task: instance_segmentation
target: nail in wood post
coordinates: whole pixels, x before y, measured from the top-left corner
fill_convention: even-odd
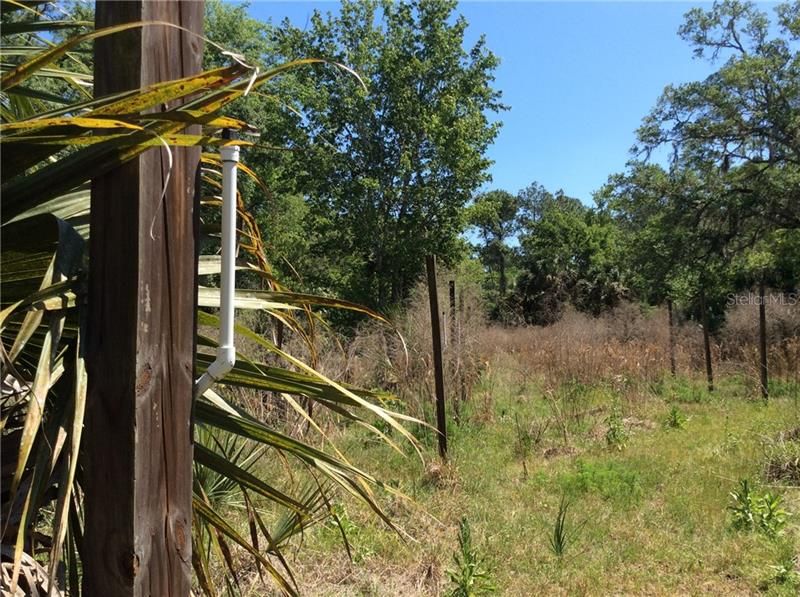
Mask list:
[[[436,265],[434,256],[427,256],[426,260],[432,332],[432,346],[433,354],[436,400],[436,410],[439,454],[444,460],[447,452],[447,439],[442,355],[441,328],[439,314],[437,282],[436,277]]]
[[[768,382],[767,344],[766,323],[765,290],[765,286],[762,280],[759,286],[759,346],[760,368],[760,377],[761,393],[762,399],[766,401],[769,397]]]
[[[172,160],[166,149],[157,146],[92,182],[89,305],[87,349],[88,391],[85,446],[88,463],[83,472],[85,484],[85,533],[83,539],[83,593],[88,596],[117,597],[188,597],[191,589],[192,449],[190,418],[194,381],[197,217],[196,188],[201,148],[171,148]],[[201,72],[202,38],[179,29],[151,25],[100,38],[94,44],[94,88],[96,96],[129,90]],[[204,2],[163,2],[138,0],[96,3],[96,29],[126,22],[166,21],[202,35]],[[168,174],[169,180],[163,200],[162,193]],[[185,133],[200,134],[192,126]]]

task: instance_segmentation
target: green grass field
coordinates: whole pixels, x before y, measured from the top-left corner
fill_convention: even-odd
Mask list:
[[[497,595],[796,595],[800,586],[797,559],[800,503],[800,492],[787,481],[770,481],[765,477],[767,454],[779,459],[800,454],[796,441],[778,442],[779,433],[800,427],[797,386],[775,382],[768,405],[747,397],[743,384],[730,377],[721,380],[717,391],[709,395],[702,382],[679,379],[632,387],[627,381],[593,386],[569,384],[544,393],[539,383],[514,372],[514,362],[498,362],[484,377],[461,414],[461,423],[450,426],[450,459],[444,466],[436,457],[434,435],[423,431],[425,466],[414,456],[403,456],[354,427],[344,432],[337,442],[356,462],[410,498],[385,497],[386,509],[409,536],[404,540],[359,506],[346,501],[336,507],[350,543],[352,562],[343,550],[340,530],[334,525],[318,527],[307,535],[293,565],[306,595],[446,595],[456,586],[450,579],[460,520],[465,517],[471,527],[473,547]],[[734,529],[731,492],[737,490],[741,479],[748,479],[756,497],[768,491],[781,496],[789,522],[773,536],[763,530]],[[569,503],[564,520],[566,539],[561,556],[555,554],[550,542],[562,498]]]

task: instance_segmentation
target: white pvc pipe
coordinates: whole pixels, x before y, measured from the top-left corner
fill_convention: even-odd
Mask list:
[[[200,397],[214,382],[219,380],[231,370],[236,360],[236,354],[234,342],[234,312],[237,202],[236,198],[237,184],[237,164],[239,160],[239,146],[224,146],[220,151],[223,167],[222,210],[222,235],[220,301],[220,335],[216,358],[196,383],[195,395]]]

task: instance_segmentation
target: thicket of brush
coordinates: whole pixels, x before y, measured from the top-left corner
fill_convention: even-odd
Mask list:
[[[669,333],[667,308],[625,303],[598,318],[569,309],[559,321],[548,326],[504,326],[489,322],[479,285],[456,272],[444,271],[439,276],[439,300],[442,330],[445,388],[454,416],[458,418],[462,403],[469,399],[479,377],[498,362],[515,362],[516,376],[551,390],[572,383],[588,384],[607,383],[627,398],[635,397],[670,374]],[[315,326],[316,350],[314,355],[297,336],[286,336],[287,348],[316,364],[323,373],[335,380],[386,392],[404,412],[431,420],[434,391],[430,310],[426,283],[421,280],[402,310],[394,315],[395,329],[375,321],[365,321],[349,339],[343,339],[322,326]],[[755,397],[759,391],[758,308],[755,304],[736,304],[727,311],[724,325],[712,337],[712,356],[717,376],[738,376],[748,393]],[[779,300],[767,308],[768,359],[771,378],[800,385],[800,306],[776,293]],[[702,327],[695,321],[683,318],[676,312],[674,334],[676,372],[679,377],[698,378],[705,376]],[[290,414],[284,401],[261,391],[239,390],[241,400],[267,420],[289,422],[299,433],[306,425],[302,418]],[[450,311],[448,281],[456,280],[455,321]],[[513,360],[496,360],[505,354],[513,356]]]
[[[598,318],[569,309],[559,321],[549,326],[502,326],[488,321],[479,286],[453,272],[443,272],[439,279],[439,299],[444,351],[445,388],[457,418],[460,403],[468,399],[478,377],[503,353],[513,355],[521,376],[551,389],[573,382],[588,384],[607,382],[627,396],[670,375],[669,332],[667,308],[625,303]],[[431,408],[434,392],[430,313],[426,283],[420,281],[402,311],[393,316],[396,331],[378,322],[365,322],[350,339],[337,347],[338,341],[318,328],[322,371],[333,378],[365,387],[386,389],[399,399],[407,413],[424,416]],[[719,376],[736,375],[754,396],[758,393],[758,307],[753,304],[735,304],[727,311],[724,325],[712,337],[712,358]],[[767,306],[768,361],[771,377],[800,385],[800,306],[776,293],[776,304]],[[705,376],[702,327],[676,312],[674,332],[676,374],[685,378]],[[457,287],[455,321],[450,314],[448,282],[455,278]]]
[[[486,351],[503,350],[522,355],[528,373],[542,376],[547,383],[573,380],[585,383],[623,378],[628,380],[657,381],[670,371],[668,315],[665,308],[651,308],[629,303],[624,303],[611,312],[596,318],[574,311],[568,311],[561,320],[551,326],[511,327],[490,326],[484,330],[481,345]],[[728,311],[724,325],[712,338],[712,353],[715,364],[724,373],[741,374],[757,383],[758,375],[758,308],[754,305],[735,305]],[[768,360],[771,374],[776,377],[797,380],[800,360],[800,306],[786,303],[768,307],[767,318]],[[702,328],[696,321],[679,319],[674,328],[676,369],[678,374],[689,376],[702,374],[704,365]]]
[[[570,309],[557,323],[547,326],[525,326],[509,327],[492,324],[486,319],[478,288],[467,284],[459,289],[455,338],[448,310],[447,276],[442,276],[439,289],[445,347],[444,354],[447,393],[457,401],[468,397],[472,383],[499,352],[513,353],[524,368],[523,375],[537,378],[548,386],[574,381],[588,383],[606,381],[625,386],[658,381],[670,372],[668,315],[664,307],[649,307],[627,303],[597,318]],[[420,403],[432,401],[433,389],[430,319],[426,287],[420,284],[397,321],[398,329],[407,344],[407,357],[400,337],[384,327],[369,322],[359,330],[339,365],[348,380],[363,386],[388,388],[404,401],[413,412],[421,412]],[[753,304],[736,304],[727,311],[724,325],[712,338],[712,354],[715,367],[721,375],[740,375],[755,394],[758,387],[758,307]],[[768,362],[772,377],[800,383],[800,306],[785,299],[767,307]],[[689,377],[705,375],[702,328],[697,322],[677,316],[674,331],[676,374]]]

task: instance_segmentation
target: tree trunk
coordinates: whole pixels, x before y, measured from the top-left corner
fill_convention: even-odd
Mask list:
[[[759,337],[760,377],[761,393],[762,399],[766,401],[769,397],[768,382],[767,345],[766,315],[765,296],[765,286],[763,280],[759,286]]]
[[[672,299],[667,299],[668,323],[669,349],[670,372],[674,378],[676,375],[676,364],[675,345],[674,326],[673,303]]]
[[[506,262],[506,258],[503,250],[502,245],[500,249],[499,270],[499,293],[501,298],[505,297],[507,290]]]
[[[192,463],[191,410],[194,382],[198,216],[195,190],[199,172],[200,148],[172,148],[172,164],[165,149],[155,148],[92,182],[88,339],[86,360],[89,377],[85,442],[87,465],[83,472],[85,495],[85,534],[83,538],[83,593],[89,596],[118,597],[187,597],[191,587]],[[149,26],[97,39],[95,46],[95,96],[124,91],[197,73],[201,69],[202,39],[180,30],[161,26]],[[202,34],[204,3],[135,1],[97,3],[96,28],[137,21],[167,21]],[[163,200],[160,194],[169,171],[170,177]]]
[[[713,369],[709,327],[709,321],[704,289],[701,289],[700,297],[702,314],[702,322],[704,345],[705,360],[707,380],[708,391],[713,393],[714,389]]]

